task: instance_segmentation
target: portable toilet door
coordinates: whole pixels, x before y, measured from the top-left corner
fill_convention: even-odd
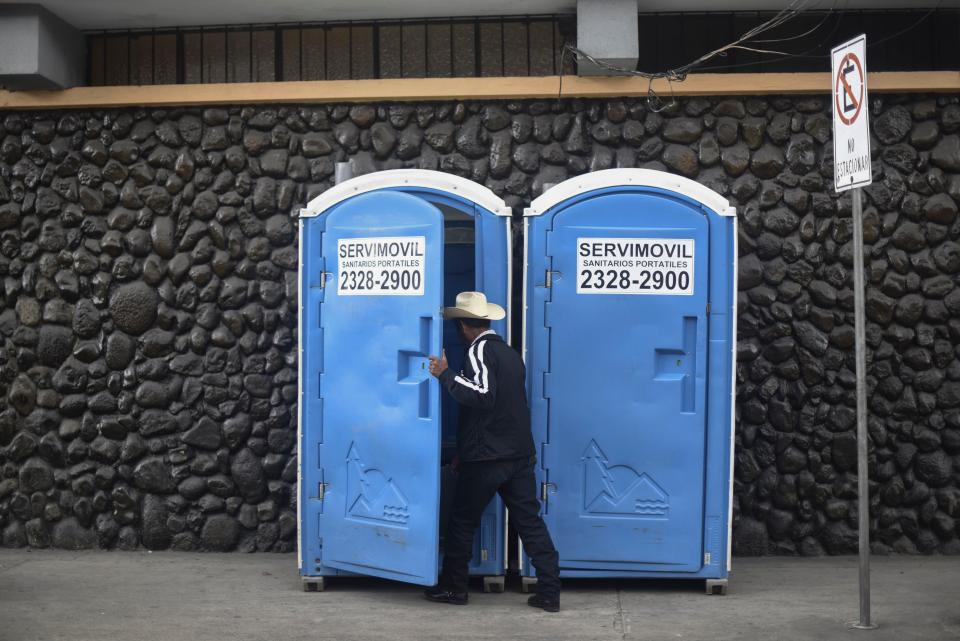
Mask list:
[[[457,418],[455,406],[428,371],[428,357],[446,347],[452,367],[457,364],[456,334],[442,318],[442,309],[460,289],[484,291],[493,302],[510,305],[511,211],[500,198],[482,186],[454,175],[422,170],[392,170],[370,174],[340,183],[310,202],[300,215],[299,411],[298,562],[305,589],[323,589],[323,576],[361,574],[426,585],[437,582],[442,457],[449,457]],[[506,561],[506,525],[503,505],[498,496],[485,511],[476,540],[471,574],[485,576],[484,589],[502,590]],[[500,320],[493,328],[509,340],[509,323]]]
[[[736,213],[724,198],[696,182],[664,172],[639,169],[613,169],[572,178],[543,193],[525,212],[524,345],[534,437],[542,448],[538,471],[544,516],[559,552],[562,577],[657,577],[707,579],[709,590],[725,591],[729,562],[731,509],[736,298]],[[532,583],[533,569],[524,561],[525,587]]]

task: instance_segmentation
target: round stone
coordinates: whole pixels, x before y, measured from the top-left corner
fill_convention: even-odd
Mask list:
[[[952,135],[943,138],[938,142],[931,153],[930,160],[932,164],[946,171],[955,172],[960,172],[960,136]]]
[[[167,526],[169,511],[165,497],[152,494],[146,494],[143,499],[141,511],[141,536],[144,547],[153,550],[162,550],[170,546],[171,538],[171,533]]]
[[[36,405],[37,397],[37,389],[35,384],[29,377],[24,374],[19,374],[10,387],[8,394],[8,399],[12,407],[17,410],[20,414],[25,416],[31,413]]]
[[[20,548],[27,545],[27,539],[24,525],[18,521],[12,521],[3,531],[0,543],[4,548]]]
[[[268,219],[264,224],[264,228],[266,236],[270,242],[276,246],[285,246],[291,241],[295,234],[295,228],[289,216],[281,215],[277,215]]]
[[[163,383],[152,381],[145,381],[138,386],[135,396],[136,400],[139,405],[146,408],[166,408],[169,403],[169,392],[167,388]]]
[[[181,438],[184,443],[203,449],[215,450],[221,446],[221,439],[220,426],[208,417],[202,417],[195,426],[183,434]]]
[[[932,452],[917,455],[915,462],[915,471],[917,478],[925,482],[932,487],[940,487],[949,483],[952,477],[953,465],[951,457],[944,452],[939,450]]]
[[[176,482],[168,465],[159,457],[153,456],[143,460],[133,469],[133,481],[138,488],[147,492],[166,494],[176,490]]]
[[[92,549],[98,547],[98,537],[94,531],[81,525],[75,517],[69,517],[56,523],[52,529],[52,544],[54,548],[73,550]]]
[[[246,440],[252,429],[252,423],[249,415],[241,413],[226,420],[223,424],[223,435],[226,442],[232,448],[236,448],[242,445]]]
[[[288,158],[288,152],[285,150],[273,149],[264,153],[260,159],[261,168],[264,174],[277,178],[282,178],[286,177],[286,173]],[[214,196],[214,204],[216,202]]]
[[[27,542],[30,547],[37,548],[46,548],[50,546],[50,538],[49,533],[45,524],[40,518],[35,518],[26,522],[25,529]]]
[[[843,433],[838,435],[833,439],[832,446],[832,458],[834,466],[839,470],[851,470],[855,468],[857,464],[857,444],[856,435],[852,433]]]
[[[684,145],[672,144],[667,146],[663,153],[662,160],[668,167],[680,174],[690,177],[695,176],[698,172],[698,163],[697,154],[690,148]]]
[[[303,155],[308,158],[313,158],[328,155],[334,151],[335,144],[326,133],[310,133],[305,135],[301,141],[301,147]]]
[[[144,333],[140,340],[143,354],[150,358],[154,358],[163,356],[169,353],[174,349],[174,333],[157,328],[153,328]]]
[[[945,225],[951,225],[957,217],[958,208],[953,199],[948,194],[943,193],[934,195],[927,199],[923,206],[923,213],[926,219],[932,222]]]
[[[70,328],[53,325],[43,325],[39,331],[39,338],[37,346],[37,357],[41,364],[51,367],[57,367],[64,363],[68,357],[72,354],[75,341],[75,337]]]
[[[721,153],[721,161],[724,168],[727,173],[732,176],[738,176],[744,172],[749,165],[750,159],[750,152],[748,147],[744,143],[739,143],[727,148],[724,148]]]
[[[448,122],[433,124],[425,133],[425,139],[428,145],[435,150],[442,153],[448,153],[452,151],[454,146],[454,125]]]
[[[668,121],[663,130],[663,138],[671,142],[678,143],[692,143],[699,139],[702,133],[702,126],[700,118],[675,118]]]
[[[735,99],[728,99],[719,102],[713,111],[714,115],[724,117],[729,117],[737,119],[741,119],[745,117],[746,113],[743,101]]]
[[[236,546],[240,531],[239,525],[236,520],[226,514],[217,514],[208,518],[201,531],[201,540],[206,548],[216,551],[230,551]]]
[[[356,125],[363,128],[367,128],[376,121],[376,108],[370,105],[355,105],[349,109],[349,117]]]
[[[765,145],[754,153],[750,165],[752,173],[759,178],[764,179],[769,179],[774,178],[782,171],[785,166],[785,161],[784,152],[778,147],[770,145]]]
[[[186,479],[179,483],[177,490],[182,497],[191,500],[198,500],[206,491],[206,481],[202,478],[193,476]]]
[[[107,364],[111,369],[118,370],[123,370],[129,363],[133,357],[135,349],[135,343],[133,339],[121,333],[115,332],[109,335],[106,341],[104,357]]]
[[[47,490],[53,486],[54,480],[53,469],[43,458],[33,457],[24,462],[20,467],[19,474],[20,491],[26,494]]]
[[[910,144],[914,147],[920,150],[926,150],[931,148],[936,144],[940,134],[938,124],[934,121],[928,121],[915,124],[911,132],[910,139]]]
[[[742,516],[735,527],[733,534],[733,553],[739,556],[760,556],[766,554],[770,545],[766,525],[750,517]]]
[[[802,174],[811,170],[816,165],[816,154],[813,140],[808,134],[798,134],[792,137],[786,151],[785,159],[791,170],[798,174]]]
[[[371,142],[378,158],[385,158],[390,155],[397,143],[397,136],[395,130],[387,123],[375,123],[371,129]]]
[[[100,312],[91,300],[86,299],[78,301],[74,308],[73,327],[74,332],[82,338],[91,338],[97,335],[100,329]]]
[[[485,128],[490,131],[498,131],[505,128],[511,124],[511,117],[506,111],[499,107],[495,106],[487,106],[483,108],[482,121]]]
[[[38,302],[32,298],[23,297],[17,299],[15,306],[17,316],[21,324],[28,326],[36,326],[40,324],[42,317],[42,311]]]
[[[20,204],[15,202],[8,202],[0,206],[0,230],[10,229],[18,225],[20,221],[21,211]]]
[[[119,529],[119,532],[116,536],[116,544],[118,549],[130,551],[138,549],[139,543],[139,537],[136,529],[131,526],[125,526]]]
[[[820,540],[823,545],[831,555],[844,554],[848,554],[856,551],[858,543],[858,534],[856,530],[852,528],[844,521],[831,521],[821,530]]]
[[[156,291],[144,283],[140,282],[134,282],[116,288],[110,297],[109,308],[114,322],[117,328],[129,334],[136,335],[142,334],[153,325],[156,320],[159,301]]]
[[[230,465],[231,475],[240,492],[248,502],[256,502],[263,498],[266,487],[260,460],[250,449],[244,448],[237,453]]]
[[[926,241],[923,230],[918,224],[911,222],[904,222],[897,227],[892,236],[893,245],[901,249],[912,252],[922,250],[926,245]]]
[[[912,120],[910,112],[904,106],[898,105],[888,110],[875,120],[872,127],[872,131],[883,144],[888,145],[896,143],[900,141],[910,132],[912,125]]]

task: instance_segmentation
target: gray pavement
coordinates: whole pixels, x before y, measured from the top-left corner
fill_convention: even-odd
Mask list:
[[[509,585],[505,594],[473,593],[469,607],[434,605],[423,600],[417,587],[369,579],[330,580],[326,593],[302,592],[293,555],[268,555],[0,550],[0,641],[167,641],[380,640],[525,639],[616,640],[622,639],[775,641],[780,640],[960,640],[960,557],[881,557],[873,560],[874,615],[881,628],[868,632],[847,629],[857,614],[856,557],[805,559],[785,558],[735,559],[728,596],[705,596],[699,582],[566,581],[560,614],[547,614],[527,607],[517,585]]]

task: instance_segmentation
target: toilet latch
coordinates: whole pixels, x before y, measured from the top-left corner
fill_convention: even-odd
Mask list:
[[[557,485],[553,483],[545,482],[541,482],[541,501],[545,503],[548,499],[548,488],[552,488],[554,494],[557,490]]]

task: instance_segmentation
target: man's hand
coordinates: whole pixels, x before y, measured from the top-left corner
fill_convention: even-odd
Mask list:
[[[445,353],[443,349],[442,354],[439,358],[434,356],[429,356],[429,370],[432,375],[439,378],[439,377],[444,371],[448,369],[448,362]]]

